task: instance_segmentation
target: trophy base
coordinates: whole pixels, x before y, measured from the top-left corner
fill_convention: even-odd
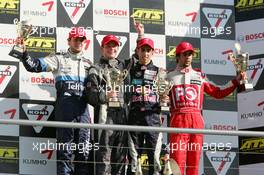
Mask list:
[[[24,50],[22,50],[24,49],[20,47],[15,45],[15,47],[14,45],[12,49],[9,53],[9,55],[13,57],[18,59],[22,58]]]
[[[255,90],[254,89],[253,84],[249,83],[245,83],[244,85],[245,87],[245,91],[247,92]]]
[[[171,111],[168,109],[171,107],[167,106],[161,106],[161,111],[167,112]]]
[[[108,103],[108,107],[112,107],[116,108],[121,107],[121,105],[119,101],[109,101]]]

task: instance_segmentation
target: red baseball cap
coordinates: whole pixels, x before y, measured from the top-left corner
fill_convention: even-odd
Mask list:
[[[144,38],[140,39],[137,43],[137,48],[139,48],[145,45],[147,45],[153,49],[154,49],[154,41],[152,39],[148,38]]]
[[[178,55],[187,51],[190,51],[195,52],[195,50],[194,50],[192,45],[190,43],[186,42],[182,42],[176,46],[176,55]]]
[[[103,46],[107,44],[112,41],[115,42],[119,47],[120,42],[118,38],[114,35],[109,35],[105,36],[101,42],[101,46]]]
[[[68,39],[75,38],[81,38],[86,39],[86,33],[83,27],[73,27],[69,33]]]

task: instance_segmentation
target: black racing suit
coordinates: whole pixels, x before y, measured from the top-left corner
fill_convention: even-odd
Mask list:
[[[58,121],[85,123],[90,123],[90,118],[88,109],[84,94],[83,92],[86,79],[87,71],[91,63],[89,60],[84,58],[82,53],[74,54],[68,50],[68,52],[62,53],[55,53],[43,58],[36,58],[34,59],[29,56],[27,52],[24,53],[21,59],[22,62],[27,71],[32,72],[52,72],[55,78],[57,94],[55,112],[55,119]],[[64,128],[57,128],[56,132],[57,142],[68,146],[57,148],[57,175],[71,175],[74,173],[80,175],[87,175],[86,160],[87,160],[89,151],[85,147],[89,142],[90,130],[84,128],[80,129]],[[78,147],[83,146],[84,150],[70,150],[70,144],[82,144]],[[70,163],[74,152],[75,156],[74,160],[79,162],[75,164],[75,167]]]
[[[88,100],[95,108],[95,123],[106,124],[127,124],[127,105],[125,96],[123,92],[119,92],[119,98],[121,103],[121,107],[108,107],[106,97],[106,83],[104,80],[100,71],[102,69],[114,67],[120,70],[124,70],[124,63],[116,59],[109,61],[101,56],[100,62],[89,69],[89,73],[87,87],[87,96]],[[104,130],[100,131],[99,130],[97,135],[99,139],[99,150],[96,150],[96,174],[99,175],[107,174],[111,173],[113,175],[124,175],[125,173],[126,156],[128,151],[127,146],[127,132],[121,131]]]
[[[154,65],[152,61],[147,65],[142,65],[138,62],[131,68],[130,73],[131,84],[132,84],[134,88],[131,95],[130,104],[129,117],[128,121],[129,125],[142,126],[161,126],[160,111],[159,98],[154,88],[153,83],[159,70],[159,68]],[[155,132],[130,132],[129,137],[130,156],[131,167],[129,167],[129,174],[136,172],[137,164],[138,159],[142,153],[145,141],[146,145],[149,165],[149,174],[152,175],[159,172],[161,169],[159,162],[159,157],[161,146],[161,133]]]

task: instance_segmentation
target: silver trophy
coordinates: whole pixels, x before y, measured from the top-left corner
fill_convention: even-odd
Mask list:
[[[24,20],[19,22],[16,18],[13,23],[17,25],[17,33],[18,37],[19,37],[25,41],[29,36],[33,34],[32,26],[29,22],[29,20]],[[24,46],[19,44],[15,44],[9,54],[11,56],[17,58],[21,58],[23,54],[24,50]]]
[[[155,80],[154,81],[154,86],[156,86],[158,95],[161,97],[162,96],[168,96],[170,91],[171,90],[173,86],[173,82],[172,81],[168,81],[167,79],[167,75],[166,71],[162,70],[159,70],[158,74],[157,75]],[[164,111],[169,111],[169,107],[167,103],[163,102],[160,101],[161,110]]]
[[[231,53],[229,54],[229,58],[233,63],[238,73],[242,72],[246,72],[248,67],[249,57],[249,53],[245,52],[241,52],[241,48],[240,44],[236,43],[235,42],[236,55],[235,55]],[[253,90],[253,86],[252,82],[249,82],[248,78],[246,78],[242,80],[241,79],[240,84],[245,84],[245,90],[247,91],[251,91]]]
[[[116,92],[122,89],[123,88],[121,88],[124,83],[124,80],[128,74],[128,69],[120,70],[114,67],[111,68],[107,68],[101,69],[101,72],[102,78],[106,83],[107,92],[108,90]],[[121,107],[121,103],[118,95],[115,96],[108,99],[108,106],[111,107]]]

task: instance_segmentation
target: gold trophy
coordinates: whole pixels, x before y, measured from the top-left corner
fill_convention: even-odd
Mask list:
[[[114,67],[111,68],[108,68],[100,69],[101,71],[102,78],[106,83],[106,89],[112,91],[117,91],[121,90],[124,83],[124,80],[128,74],[128,69],[120,70]],[[121,103],[119,98],[118,95],[113,97],[112,97],[108,99],[108,106],[111,107],[121,107]]]
[[[163,171],[163,175],[181,175],[180,169],[178,165],[174,159],[170,158],[165,164],[165,166]]]
[[[33,25],[29,24],[29,20],[24,20],[19,22],[16,18],[13,23],[17,25],[17,31],[18,37],[19,37],[25,41],[30,35],[32,35],[33,31],[32,33],[32,26]],[[22,57],[24,50],[24,46],[19,44],[15,44],[9,54],[11,56],[19,59],[20,58]]]
[[[154,81],[154,85],[157,89],[158,94],[160,97],[163,96],[168,96],[170,91],[173,86],[173,82],[172,81],[168,81],[167,79],[167,75],[166,71],[160,69],[157,75],[155,80]],[[165,102],[161,102],[160,100],[161,111],[169,111],[169,107],[167,103]]]
[[[246,72],[246,71],[248,67],[249,57],[249,53],[245,52],[241,52],[241,48],[240,44],[236,43],[235,42],[236,56],[235,55],[231,53],[229,54],[229,58],[233,63],[238,73],[242,72]],[[252,82],[248,82],[250,81],[246,78],[242,80],[241,79],[240,84],[245,84],[245,90],[247,91],[251,91],[253,90],[253,86]]]

